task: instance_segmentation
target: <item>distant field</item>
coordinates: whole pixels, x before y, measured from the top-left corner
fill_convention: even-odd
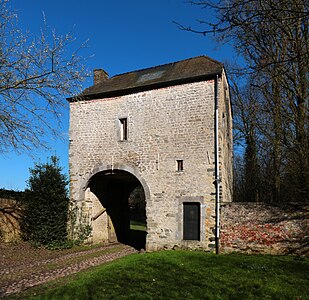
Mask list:
[[[147,299],[235,299],[239,300],[256,299],[309,299],[309,283],[308,278],[309,262],[308,258],[285,256],[249,255],[232,254],[228,255],[217,255],[196,251],[163,251],[154,253],[134,254],[108,264],[103,265],[67,278],[33,289],[26,294],[17,295],[21,299]]]
[[[146,224],[145,222],[141,222],[133,220],[131,220],[130,223],[130,228],[131,230],[146,231],[147,229]]]

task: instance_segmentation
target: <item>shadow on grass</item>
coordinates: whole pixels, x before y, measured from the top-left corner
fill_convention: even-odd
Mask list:
[[[309,260],[290,257],[262,256],[231,254],[233,255],[216,255],[203,252],[191,251],[162,251],[157,253],[135,254],[77,275],[74,280],[60,287],[47,291],[32,299],[238,299],[308,299],[309,294],[308,289],[309,284],[307,274]]]

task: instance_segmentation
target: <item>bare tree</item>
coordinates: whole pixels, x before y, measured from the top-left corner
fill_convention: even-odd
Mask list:
[[[80,92],[82,82],[88,74],[83,65],[84,60],[79,54],[80,50],[85,47],[84,43],[74,52],[70,54],[69,49],[75,39],[71,34],[57,35],[55,31],[48,29],[46,23],[39,36],[35,37],[28,32],[24,32],[18,28],[17,15],[10,9],[8,0],[0,0],[0,154],[13,150],[18,151],[29,151],[35,148],[47,145],[43,138],[52,134],[56,136],[60,127],[62,114],[67,105],[65,97]]]
[[[258,98],[260,103],[258,112],[259,118],[248,118],[242,125],[257,129],[260,142],[258,151],[260,156],[261,164],[269,168],[262,171],[269,177],[262,182],[271,182],[271,195],[269,201],[278,202],[282,201],[309,200],[309,102],[308,98],[309,82],[309,50],[308,31],[309,5],[308,0],[232,0],[201,1],[190,1],[190,3],[212,11],[216,15],[214,19],[200,21],[195,28],[179,25],[181,29],[205,35],[210,33],[214,34],[217,42],[230,42],[242,57],[244,62],[242,67],[234,70],[237,75],[244,75],[242,82],[246,81],[255,89],[251,89],[254,93],[251,98]],[[251,111],[246,105],[245,99],[247,95],[236,99],[244,102],[241,108],[238,112],[244,115]],[[244,141],[248,150],[256,152],[251,139],[246,134]],[[242,133],[249,133],[244,126]]]
[[[238,77],[230,76],[231,90],[231,94],[233,95],[234,131],[234,136],[236,137],[235,144],[236,147],[243,147],[243,158],[238,157],[237,161],[242,164],[235,171],[235,175],[242,179],[242,183],[240,183],[243,188],[243,195],[240,195],[239,189],[235,187],[238,191],[237,194],[244,200],[248,202],[256,202],[260,201],[260,169],[258,156],[259,154],[258,144],[261,137],[258,126],[260,106],[259,99],[256,94],[254,86],[250,85],[250,81],[246,83],[245,86],[241,86],[237,81]],[[242,171],[243,175],[239,175],[240,171]],[[237,167],[236,161],[234,166]]]

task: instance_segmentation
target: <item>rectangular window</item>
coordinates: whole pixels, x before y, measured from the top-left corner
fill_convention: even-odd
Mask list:
[[[120,120],[119,118],[120,124],[120,140],[123,141],[128,139],[128,127],[127,118],[121,118]]]
[[[183,203],[183,239],[186,240],[200,240],[200,203],[193,203],[189,202],[191,203]]]
[[[184,170],[183,165],[183,160],[177,160],[177,171],[181,172],[182,171]]]

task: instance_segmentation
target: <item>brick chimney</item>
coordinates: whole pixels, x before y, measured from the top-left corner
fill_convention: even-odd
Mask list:
[[[94,69],[93,74],[93,84],[96,85],[101,83],[107,80],[108,80],[109,76],[107,72],[102,69]]]

